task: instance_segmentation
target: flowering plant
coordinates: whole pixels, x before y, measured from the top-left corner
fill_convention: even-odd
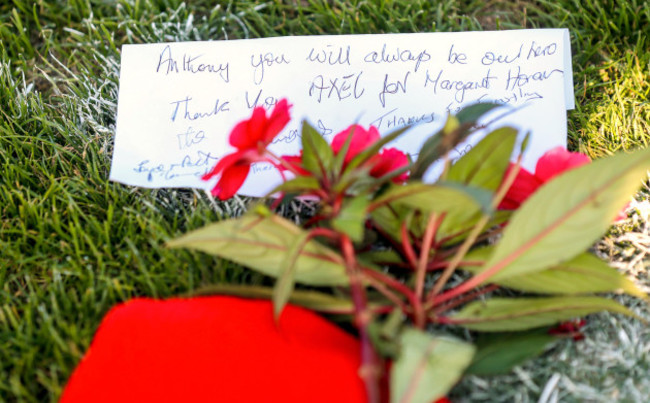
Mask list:
[[[251,118],[236,125],[229,138],[236,151],[222,158],[205,179],[220,176],[212,194],[226,200],[237,192],[254,162],[266,161],[280,169],[284,182],[242,216],[205,226],[170,242],[170,246],[196,249],[228,259],[277,279],[274,288],[223,285],[212,288],[222,294],[272,298],[276,317],[288,302],[328,314],[351,318],[361,343],[362,365],[358,374],[364,379],[368,401],[430,402],[444,396],[464,373],[485,374],[502,372],[542,352],[555,336],[576,337],[577,325],[567,334],[561,323],[601,310],[635,315],[614,301],[594,294],[619,290],[640,297],[646,297],[631,281],[586,251],[608,228],[650,167],[650,149],[614,156],[590,163],[586,156],[554,148],[540,159],[533,174],[519,166],[527,140],[517,147],[517,130],[507,126],[492,131],[454,163],[448,154],[477,129],[477,120],[498,105],[484,103],[472,105],[449,117],[442,128],[426,140],[414,162],[398,149],[384,147],[407,130],[407,126],[381,137],[376,128],[353,125],[336,135],[330,145],[307,121],[302,124],[300,156],[275,156],[267,147],[290,119],[287,100],[280,101],[267,119],[264,109],[256,108]],[[285,199],[305,196],[316,199],[316,213],[299,226],[273,212]],[[434,184],[423,183],[423,175],[438,159],[444,162],[441,176]],[[379,386],[390,361],[389,388]]]

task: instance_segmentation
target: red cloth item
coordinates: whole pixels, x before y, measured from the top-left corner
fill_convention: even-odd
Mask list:
[[[265,300],[251,300],[223,296],[162,300],[136,299],[117,306],[106,315],[87,353],[72,375],[61,399],[61,403],[84,402],[321,402],[365,402],[364,384],[358,375],[360,363],[359,343],[355,338],[312,312],[296,306],[287,306],[283,312],[278,327],[274,322],[271,303]]]

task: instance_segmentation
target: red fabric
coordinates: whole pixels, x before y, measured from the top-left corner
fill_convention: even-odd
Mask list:
[[[238,123],[230,133],[229,141],[236,151],[221,158],[212,170],[203,176],[202,180],[209,180],[215,176],[221,175],[219,180],[212,190],[212,194],[222,200],[230,199],[242,186],[253,162],[267,161],[265,154],[266,148],[277,134],[286,126],[290,119],[289,111],[290,107],[286,99],[282,99],[276,105],[268,118],[263,107],[255,108],[250,118]]]
[[[84,402],[326,402],[365,402],[364,386],[358,375],[359,361],[359,344],[356,339],[312,312],[293,306],[286,306],[278,328],[273,320],[271,302],[219,296],[198,298],[165,300],[136,299],[115,307],[106,315],[88,351],[71,377],[61,399],[61,403]]]
[[[548,151],[538,160],[534,174],[522,168],[519,171],[512,185],[509,189],[503,201],[500,203],[499,208],[509,210],[517,209],[526,200],[541,186],[559,174],[590,162],[590,159],[585,155],[580,153],[570,152],[560,146]],[[512,168],[512,164],[505,173],[506,177]]]

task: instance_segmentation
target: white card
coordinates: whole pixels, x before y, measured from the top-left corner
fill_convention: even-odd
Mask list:
[[[208,42],[161,43],[123,46],[115,143],[110,179],[125,184],[151,188],[176,187],[212,188],[214,181],[206,183],[199,178],[212,168],[221,156],[231,151],[227,137],[236,123],[249,117],[255,105],[271,109],[278,99],[287,98],[292,106],[292,120],[269,147],[278,155],[298,154],[300,146],[299,133],[302,119],[308,119],[329,142],[333,136],[353,123],[376,126],[383,135],[410,122],[417,124],[392,145],[415,156],[423,141],[441,127],[449,113],[474,102],[495,101],[504,105],[485,119],[507,114],[490,127],[508,124],[533,135],[523,166],[533,170],[536,161],[545,151],[556,146],[566,146],[566,110],[574,108],[574,101],[569,33],[565,28],[510,31],[286,37]],[[239,194],[263,196],[281,181],[280,175],[267,164],[255,164]],[[457,157],[480,138],[480,134],[457,148]]]

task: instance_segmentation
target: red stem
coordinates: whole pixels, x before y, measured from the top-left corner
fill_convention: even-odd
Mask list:
[[[305,223],[303,226],[306,228],[308,228],[313,225],[314,225],[320,221],[326,219],[327,217],[323,215],[318,215],[318,214],[312,217],[307,221]]]
[[[330,239],[335,241],[339,239],[340,238],[340,234],[333,230],[326,228],[318,227],[320,228],[313,228],[309,230],[311,238],[312,237],[318,236],[325,237],[330,238]]]
[[[387,305],[385,306],[380,306],[368,308],[374,313],[379,314],[387,314],[391,312],[395,309],[395,307],[391,305]]]
[[[461,298],[451,301],[446,304],[438,306],[436,308],[433,312],[434,316],[452,309],[458,306],[474,299],[479,296],[495,290],[499,287],[495,284],[492,284],[479,290],[475,290],[472,292],[467,294]],[[434,304],[438,301],[434,300]]]
[[[427,267],[427,271],[434,271],[443,269],[447,267],[448,267],[449,263],[448,261],[434,261],[436,262],[431,262]],[[486,262],[482,261],[461,261],[458,266],[480,266],[484,264]]]
[[[361,271],[365,276],[373,278],[386,285],[392,288],[401,293],[413,304],[415,300],[415,295],[413,291],[405,285],[397,280],[390,276],[372,269],[361,267]]]
[[[399,296],[389,289],[388,289],[386,285],[380,281],[364,274],[365,280],[369,282],[373,287],[401,309],[405,314],[409,314],[410,310],[409,308]]]
[[[274,210],[273,211],[277,209],[282,201],[285,195],[284,192],[281,192],[276,199],[275,199],[270,207],[270,210]]]
[[[414,271],[417,267],[417,258],[414,250],[410,242],[410,238],[408,232],[406,222],[402,222],[401,229],[401,244],[403,252],[411,266]]]
[[[341,235],[341,247],[346,264],[346,268],[350,281],[350,285],[355,313],[355,321],[358,328],[361,345],[361,355],[362,363],[359,373],[365,384],[369,403],[380,403],[380,394],[379,383],[381,372],[379,362],[379,358],[371,343],[368,330],[368,326],[372,319],[372,314],[368,309],[365,291],[362,281],[361,273],[358,267],[353,245],[353,243],[347,235]]]
[[[424,285],[427,267],[431,251],[431,247],[434,241],[438,229],[444,216],[439,216],[433,212],[429,217],[423,240],[419,258],[416,268],[415,293],[416,300],[413,308],[414,310],[414,319],[416,327],[423,329],[426,324],[426,316],[422,299],[424,292]]]

